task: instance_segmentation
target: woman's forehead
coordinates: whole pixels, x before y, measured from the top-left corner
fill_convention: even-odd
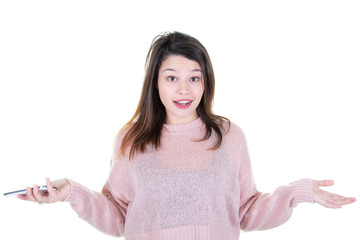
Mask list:
[[[160,72],[168,70],[171,71],[187,70],[190,71],[202,71],[201,68],[200,64],[196,61],[189,59],[181,55],[170,55],[165,59],[163,60],[161,65],[160,68]]]

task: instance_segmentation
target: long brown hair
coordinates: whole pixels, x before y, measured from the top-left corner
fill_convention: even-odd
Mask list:
[[[146,69],[141,96],[135,113],[131,119],[120,131],[120,133],[126,129],[126,133],[123,138],[118,154],[125,154],[126,149],[130,146],[130,152],[129,157],[132,158],[136,152],[144,152],[147,144],[153,145],[157,149],[160,145],[161,131],[166,119],[166,113],[165,108],[160,99],[157,87],[158,75],[159,68],[164,60],[171,55],[180,55],[199,63],[204,74],[204,93],[197,109],[197,113],[206,126],[206,133],[202,140],[209,139],[214,130],[218,137],[216,143],[212,150],[219,148],[222,142],[222,138],[223,122],[229,120],[223,117],[215,115],[212,111],[212,106],[215,88],[215,81],[213,69],[208,53],[204,46],[195,38],[185,34],[177,32],[167,32],[154,38],[146,58]]]

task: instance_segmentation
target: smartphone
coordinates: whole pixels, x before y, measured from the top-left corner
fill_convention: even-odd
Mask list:
[[[20,195],[26,195],[26,189],[21,189],[23,190],[19,190],[11,192],[4,193],[4,196],[7,197],[15,196]],[[42,191],[47,192],[47,186],[45,185],[41,186],[39,186],[39,190]],[[55,190],[58,188],[54,187],[52,188]]]

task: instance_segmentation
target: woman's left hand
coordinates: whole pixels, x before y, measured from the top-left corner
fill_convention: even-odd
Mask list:
[[[334,181],[330,180],[320,180],[322,181],[313,180],[313,198],[314,202],[318,203],[323,206],[329,208],[341,208],[342,206],[343,205],[350,204],[356,201],[356,199],[352,197],[345,197],[332,193],[324,191],[319,187],[325,187],[334,185]]]

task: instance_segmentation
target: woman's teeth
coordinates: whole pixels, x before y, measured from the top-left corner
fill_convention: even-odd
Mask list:
[[[183,105],[185,105],[191,102],[192,101],[174,101],[177,103]]]

